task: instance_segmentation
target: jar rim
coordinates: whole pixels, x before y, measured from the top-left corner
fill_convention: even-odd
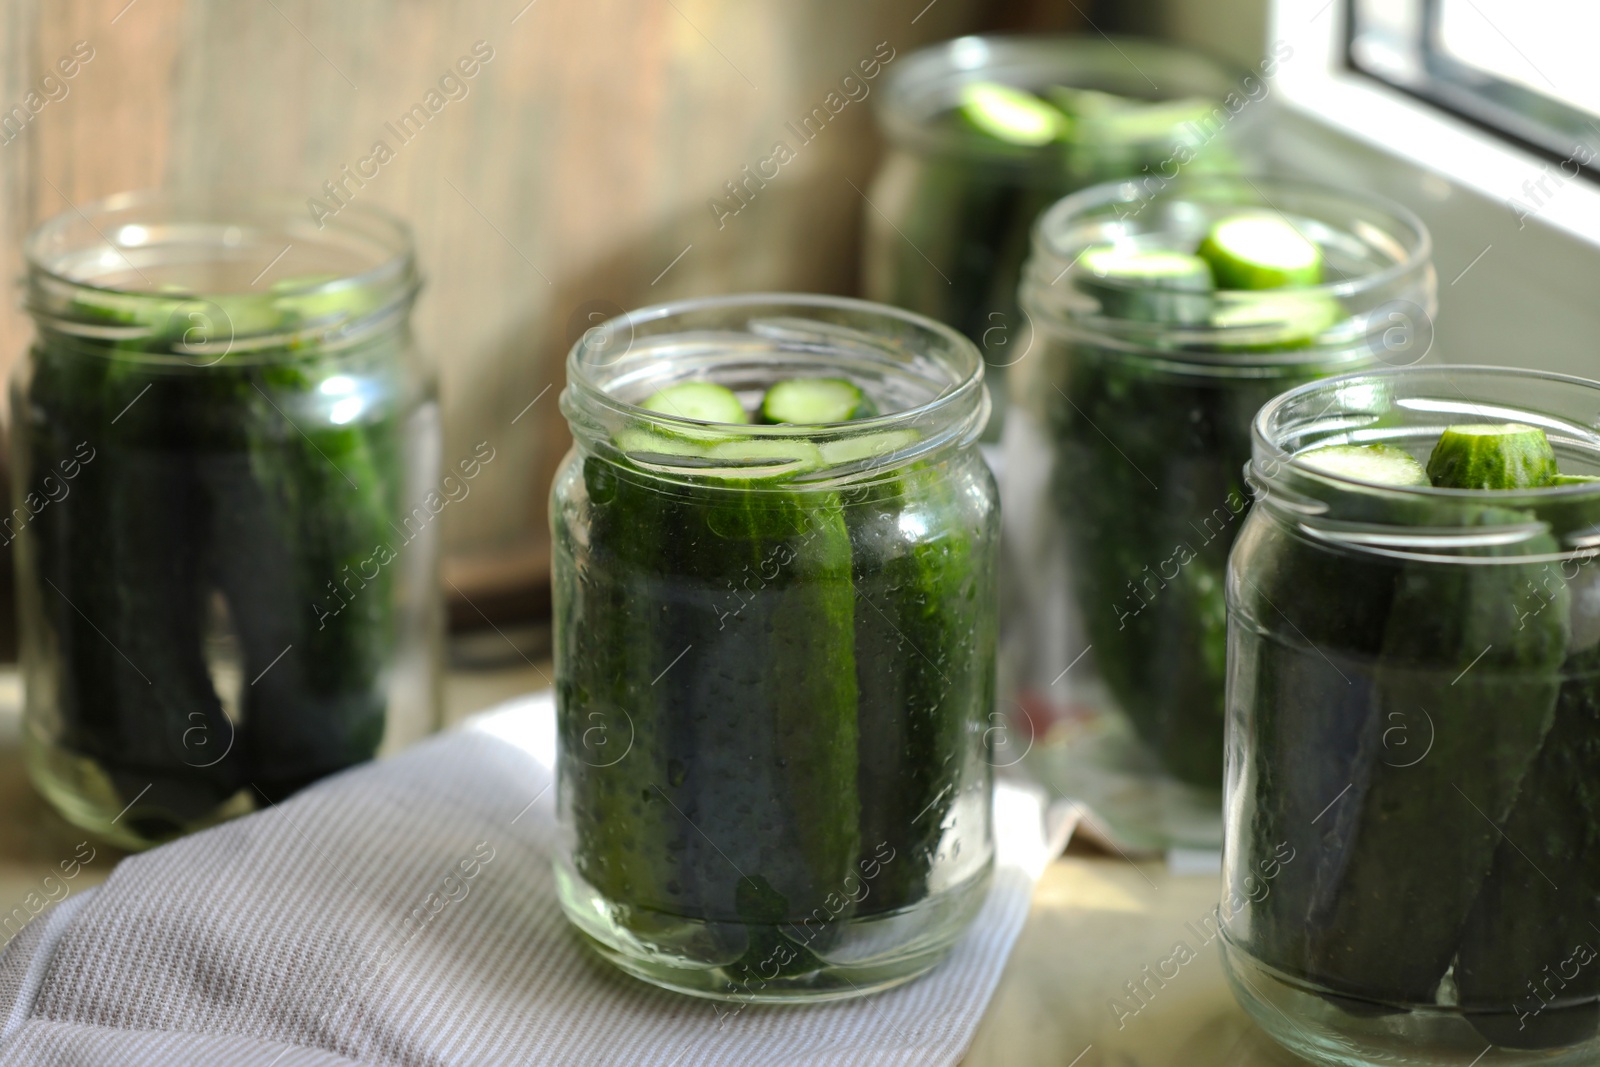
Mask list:
[[[1158,178],[1164,185],[1156,194],[1147,197],[1138,195],[1139,182],[1133,179],[1115,179],[1071,194],[1059,200],[1038,217],[1033,227],[1034,250],[1046,249],[1059,259],[1066,259],[1065,251],[1051,241],[1052,232],[1058,236],[1068,220],[1115,202],[1151,202],[1186,199],[1183,194],[1214,187],[1255,193],[1268,210],[1277,210],[1265,190],[1318,197],[1347,206],[1377,208],[1402,225],[1412,242],[1407,244],[1405,256],[1379,270],[1350,279],[1295,288],[1293,293],[1314,296],[1348,297],[1385,286],[1427,265],[1432,255],[1431,233],[1418,215],[1400,203],[1378,194],[1352,193],[1327,184],[1294,178],[1217,175],[1185,175],[1170,179]]]
[[[1459,554],[1487,548],[1501,551],[1539,534],[1555,532],[1563,549],[1560,553],[1490,554],[1476,557],[1483,562],[1506,562],[1518,559],[1558,559],[1600,551],[1600,528],[1550,510],[1574,504],[1600,509],[1600,482],[1509,490],[1460,489],[1422,485],[1381,485],[1313,467],[1297,457],[1318,444],[1369,443],[1422,436],[1450,421],[1446,416],[1463,413],[1500,421],[1523,421],[1547,431],[1561,450],[1586,452],[1600,466],[1600,424],[1516,400],[1518,386],[1552,393],[1578,390],[1600,404],[1600,381],[1562,373],[1504,366],[1451,364],[1370,370],[1312,381],[1279,394],[1260,409],[1252,423],[1252,457],[1246,471],[1258,503],[1295,516],[1300,525],[1325,540],[1383,554],[1456,563],[1472,560]],[[1430,501],[1448,506],[1469,504],[1506,511],[1503,522],[1488,522],[1481,515],[1469,522],[1422,528],[1389,512]],[[1394,420],[1393,412],[1413,412],[1411,425]],[[1429,399],[1429,388],[1454,394],[1443,400]],[[1355,410],[1338,405],[1342,397],[1353,401]],[[1310,437],[1297,448],[1287,445]]]
[[[963,36],[917,49],[891,72],[875,110],[882,128],[892,141],[925,149],[985,158],[998,163],[1025,164],[1048,156],[1060,145],[1024,146],[964,135],[964,131],[934,128],[932,121],[952,107],[957,89],[966,82],[1009,74],[998,79],[1033,90],[1048,79],[1077,88],[1101,88],[1111,80],[1103,70],[1130,68],[1136,73],[1126,81],[1145,81],[1128,53],[1133,52],[1153,63],[1186,65],[1174,92],[1158,91],[1155,100],[1171,100],[1190,94],[1223,99],[1249,72],[1196,50],[1134,36],[981,34]],[[1157,135],[1142,145],[1164,144],[1168,140]]]
[[[776,441],[803,439],[818,442],[860,440],[916,422],[929,430],[914,443],[872,454],[868,460],[830,466],[826,473],[901,465],[944,445],[975,440],[990,412],[983,360],[975,345],[959,331],[916,312],[853,298],[803,292],[756,292],[671,301],[628,311],[586,331],[569,350],[562,407],[576,434],[592,443],[609,439],[613,431],[625,425],[644,425],[690,435],[710,428],[731,438]],[[922,376],[929,388],[943,385],[930,400],[881,414],[839,423],[809,425],[709,423],[646,408],[620,398],[608,389],[603,372],[628,362],[642,338],[684,349],[693,338],[705,348],[719,348],[716,338],[749,337],[775,351],[844,352],[889,364],[897,357],[929,360],[948,375],[943,383]],[[705,325],[720,313],[749,316],[717,326],[714,333]],[[872,323],[899,329],[899,340],[886,333],[871,333]],[[762,308],[778,313],[783,319],[756,317]],[[792,331],[786,335],[769,327]]]
[[[1394,324],[1381,313],[1402,314],[1413,329],[1430,333],[1436,302],[1431,235],[1422,220],[1406,207],[1387,198],[1300,179],[1241,175],[1183,175],[1108,181],[1065,196],[1041,214],[1032,228],[1032,252],[1023,276],[1023,300],[1049,321],[1067,324],[1101,342],[1184,367],[1244,374],[1255,368],[1382,357],[1389,348],[1388,332]],[[1100,314],[1100,304],[1069,285],[1056,285],[1076,267],[1086,249],[1113,239],[1100,231],[1135,218],[1152,204],[1179,205],[1189,203],[1302,214],[1386,254],[1390,261],[1368,272],[1317,285],[1271,290],[1219,290],[1209,295],[1216,307],[1245,311],[1288,299],[1314,310],[1319,303],[1338,310],[1319,334],[1291,344],[1278,341],[1269,325],[1260,336],[1241,336],[1238,326],[1217,324],[1214,319],[1191,325],[1156,324]],[[1134,288],[1096,277],[1096,285],[1108,289]],[[1334,215],[1350,217],[1349,228],[1328,220]],[[1121,204],[1139,204],[1135,212],[1118,211]]]
[[[148,322],[108,323],[81,313],[86,297],[89,305],[203,307],[215,333],[226,327],[226,344],[174,345],[174,352],[117,350],[116,358],[158,363],[184,362],[200,348],[242,354],[312,342],[324,348],[339,347],[403,321],[421,286],[412,229],[401,217],[372,204],[346,202],[332,217],[311,218],[302,199],[290,193],[261,190],[222,191],[199,199],[160,189],[121,192],[69,208],[37,225],[25,239],[26,308],[43,329],[87,341],[144,340],[156,335]],[[193,265],[210,266],[261,245],[262,268],[248,285],[189,286],[181,283],[157,285],[140,264],[158,273],[164,256]],[[328,314],[287,326],[283,321],[238,322],[228,308],[248,300],[295,302],[332,309]],[[305,272],[260,289],[254,288],[296,244],[304,250],[301,257],[341,262],[345,269]],[[107,277],[125,278],[136,273],[142,284],[106,283]],[[106,269],[101,273],[72,268],[92,261]],[[360,294],[361,300],[340,302],[341,294]]]

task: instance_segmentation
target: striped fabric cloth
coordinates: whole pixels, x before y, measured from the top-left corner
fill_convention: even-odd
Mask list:
[[[993,892],[952,958],[923,980],[876,997],[797,1010],[716,1004],[667,993],[620,975],[587,952],[564,922],[554,891],[549,855],[556,837],[551,784],[555,734],[553,702],[543,693],[505,706],[389,760],[330,779],[279,806],[123,861],[102,887],[67,899],[25,929],[0,958],[0,1065],[327,1067],[334,1065],[559,1064],[697,1065],[950,1064],[965,1050],[1026,914],[1033,882],[1071,828],[1047,836],[1038,797],[1014,786],[997,795],[1000,861]]]

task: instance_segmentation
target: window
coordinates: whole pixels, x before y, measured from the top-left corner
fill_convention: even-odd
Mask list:
[[[1350,67],[1564,164],[1562,169],[1600,181],[1600,67],[1595,62],[1592,48],[1600,30],[1600,5],[1591,0],[1350,0],[1346,57]]]

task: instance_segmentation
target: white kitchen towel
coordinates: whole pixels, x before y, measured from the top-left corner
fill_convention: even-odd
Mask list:
[[[103,886],[71,899],[27,928],[0,958],[0,1065],[311,1067],[365,1063],[406,1065],[553,1064],[703,1065],[950,1064],[966,1049],[1026,915],[1033,883],[1072,829],[1070,813],[1047,831],[1040,797],[1010,783],[996,791],[998,867],[991,895],[951,957],[921,981],[863,1000],[797,1008],[715,1004],[661,991],[620,974],[590,954],[567,926],[556,899],[549,859],[555,836],[553,795],[554,707],[548,692],[510,703],[392,759],[347,772],[262,812],[123,861]]]

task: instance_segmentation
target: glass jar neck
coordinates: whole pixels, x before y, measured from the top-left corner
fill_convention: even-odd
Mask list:
[[[1541,428],[1549,438],[1563,474],[1600,475],[1600,434],[1592,414],[1600,408],[1600,383],[1568,376],[1498,367],[1451,366],[1392,369],[1322,380],[1284,393],[1259,411],[1252,431],[1252,458],[1246,472],[1258,508],[1310,538],[1349,551],[1447,562],[1588,559],[1600,552],[1600,482],[1512,491],[1379,486],[1316,470],[1293,458],[1313,448],[1341,444],[1388,444],[1407,450],[1424,462],[1443,426],[1466,422],[1519,422]]]
[[[335,219],[311,220],[297,200],[257,195],[218,204],[198,203],[158,193],[122,194],[53,218],[36,229],[27,241],[26,305],[44,339],[59,351],[169,366],[209,366],[221,360],[270,362],[355,348],[402,332],[420,284],[409,230],[402,222],[373,209],[348,205]]]
[[[1421,222],[1405,208],[1377,198],[1357,197],[1311,184],[1262,178],[1207,176],[1111,181],[1061,199],[1039,219],[1021,289],[1022,303],[1036,328],[1201,373],[1258,375],[1272,368],[1331,363],[1353,369],[1368,364],[1398,366],[1418,362],[1431,345],[1437,290],[1429,235]],[[1250,211],[1284,218],[1321,249],[1325,264],[1322,284],[1291,289],[1183,291],[1097,275],[1084,253],[1097,246],[1127,245],[1149,250],[1193,252],[1216,221]],[[1151,309],[1153,293],[1169,298],[1160,308],[1170,314],[1134,316],[1128,309]]]
[[[570,352],[561,404],[576,439],[588,453],[628,462],[666,480],[693,482],[755,478],[774,483],[825,485],[874,477],[915,462],[929,462],[975,441],[990,413],[982,360],[972,342],[948,327],[913,313],[857,300],[816,295],[760,293],[648,307],[617,317],[587,332]],[[649,410],[639,406],[653,393],[677,382],[709,380],[728,386],[753,410],[764,388],[783,378],[846,378],[870,394],[883,414],[827,425],[711,424]],[[706,442],[705,448],[660,447],[663,442]]]

